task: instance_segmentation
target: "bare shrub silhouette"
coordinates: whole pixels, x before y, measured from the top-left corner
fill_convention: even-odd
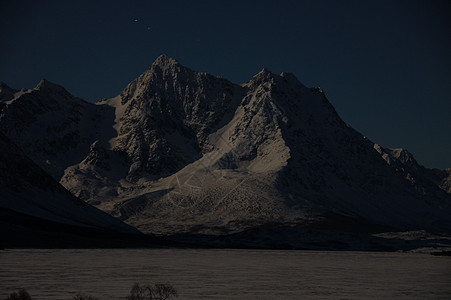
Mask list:
[[[154,286],[148,285],[140,285],[137,283],[135,283],[132,288],[129,296],[127,296],[126,300],[166,300],[171,299],[177,297],[177,293],[175,289],[172,285],[168,284],[155,284]]]
[[[84,294],[76,294],[78,295],[74,296],[73,300],[99,300],[99,298],[98,298]]]
[[[11,293],[10,296],[5,300],[32,300],[32,299],[28,292],[24,289],[21,289],[17,292]]]

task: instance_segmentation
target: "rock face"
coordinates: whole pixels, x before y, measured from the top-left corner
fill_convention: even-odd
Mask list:
[[[132,163],[128,176],[132,179],[136,179],[148,174],[158,177],[169,175],[180,169],[188,163],[194,161],[200,153],[209,149],[206,140],[209,134],[217,129],[219,123],[227,113],[231,114],[234,110],[233,101],[238,99],[241,89],[224,79],[219,79],[205,73],[196,73],[182,66],[174,60],[164,55],[156,60],[149,70],[127,86],[117,99],[110,100],[106,103],[116,108],[116,127],[118,135],[113,142],[113,150],[126,152]]]
[[[24,155],[22,151],[4,135],[0,132],[0,209],[5,210],[12,211],[57,223],[97,229],[116,231],[127,233],[139,233],[135,229],[82,201],[76,198],[62,186]]]
[[[451,232],[450,171],[426,169],[418,164],[409,152],[402,149],[386,149],[372,142],[343,122],[320,88],[307,88],[290,73],[274,74],[265,69],[240,86],[221,78],[191,70],[163,54],[144,73],[131,83],[116,97],[92,104],[73,97],[61,87],[45,82],[28,91],[7,91],[1,103],[0,129],[24,149],[37,164],[48,171],[76,196],[106,211],[145,232],[165,234],[184,233],[231,233],[270,224],[289,226],[320,226],[339,227],[344,220],[400,229],[423,229],[440,232]]]

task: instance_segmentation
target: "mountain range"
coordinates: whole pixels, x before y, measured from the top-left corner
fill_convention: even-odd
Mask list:
[[[91,103],[75,97],[59,85],[43,80],[33,89],[16,90],[0,83],[0,131],[31,160],[17,159],[17,164],[35,164],[50,176],[36,175],[36,184],[53,186],[50,177],[72,193],[72,202],[76,197],[145,233],[163,235],[233,235],[270,226],[287,232],[286,228],[308,228],[349,231],[369,231],[373,232],[419,230],[449,234],[451,229],[451,170],[428,169],[420,165],[406,149],[388,149],[372,142],[341,119],[321,88],[307,88],[291,73],[276,74],[264,69],[244,84],[239,85],[207,73],[193,71],[163,54],[142,74],[115,97]],[[24,174],[8,174],[9,166],[2,176],[24,178]],[[8,194],[3,199],[17,198]]]

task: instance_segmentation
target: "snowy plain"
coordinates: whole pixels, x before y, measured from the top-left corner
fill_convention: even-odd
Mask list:
[[[428,254],[410,253],[300,251],[177,249],[94,250],[15,250],[0,251],[0,297],[5,298],[8,294],[20,288],[26,288],[35,299],[71,299],[78,293],[83,293],[104,299],[124,299],[135,282],[144,283],[170,283],[175,287],[179,295],[178,299],[451,299],[451,259],[447,257],[436,257]]]

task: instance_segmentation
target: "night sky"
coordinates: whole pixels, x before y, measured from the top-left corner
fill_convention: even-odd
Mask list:
[[[73,94],[88,101],[95,101],[117,95],[128,83],[146,70],[159,55],[165,53],[192,69],[225,77],[236,83],[246,82],[264,67],[276,73],[284,71],[292,72],[307,86],[321,86],[343,119],[374,142],[386,147],[404,147],[414,154],[419,163],[427,167],[446,168],[451,166],[451,1],[182,1],[40,1],[0,0],[0,80],[14,88],[32,88],[43,78],[62,85]]]

